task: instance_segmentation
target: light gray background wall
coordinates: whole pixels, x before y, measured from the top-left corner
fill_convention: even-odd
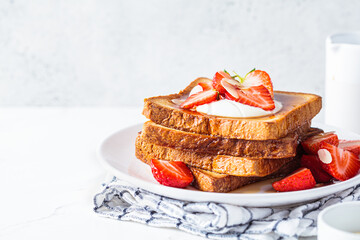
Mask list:
[[[190,81],[199,76],[212,77],[216,71],[224,68],[237,71],[244,74],[254,67],[268,71],[272,78],[276,89],[309,92],[324,95],[325,37],[334,32],[360,30],[360,1],[354,0],[191,0],[91,0],[85,1],[61,0],[13,0],[0,2],[0,106],[141,106],[145,97],[176,92],[186,86]]]

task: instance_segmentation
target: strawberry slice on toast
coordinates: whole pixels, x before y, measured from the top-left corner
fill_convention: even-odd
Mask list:
[[[216,90],[212,89],[210,90],[202,91],[194,94],[188,97],[180,106],[181,108],[188,109],[193,108],[193,107],[208,103],[215,101],[218,97],[218,93]]]
[[[262,108],[264,110],[272,110],[275,108],[275,104],[268,90],[262,85],[258,85],[260,86],[256,86],[239,90],[239,98],[237,101],[248,105]]]
[[[253,86],[257,86],[261,85],[265,86],[268,90],[272,98],[273,98],[274,95],[273,90],[273,85],[270,77],[268,73],[264,71],[260,70],[256,70],[249,72],[245,77],[245,78],[242,83],[243,87],[245,88]]]
[[[180,105],[181,108],[188,109],[214,101],[223,98],[235,101],[251,106],[261,108],[267,111],[273,110],[276,107],[273,99],[273,89],[271,80],[269,76],[265,71],[255,70],[250,71],[244,78],[235,73],[235,76],[231,76],[226,70],[216,72],[211,82],[203,82],[199,83],[203,90],[204,91],[189,96],[187,100]],[[216,91],[219,94],[215,94]]]
[[[180,161],[169,161],[152,159],[150,164],[152,172],[154,177],[160,184],[173,187],[183,188],[189,185],[193,180],[193,175],[190,169],[186,165],[186,164]]]
[[[264,110],[272,110],[275,108],[275,104],[268,90],[262,85],[241,89],[233,88],[236,89],[236,93],[232,93],[235,91],[228,91],[225,95],[226,98],[251,106],[262,108]]]
[[[199,82],[198,85],[200,85],[202,87],[203,91],[211,90],[215,88],[212,86],[212,82],[208,81],[204,82]]]
[[[222,85],[221,86],[221,82],[224,78],[227,79],[232,79],[232,77],[227,73],[223,71],[219,71],[217,72],[216,72],[213,78],[212,84],[213,88],[214,88],[221,94],[225,94],[226,92],[226,91]]]
[[[324,170],[332,176],[338,180],[343,181],[347,180],[357,175],[360,169],[360,162],[359,158],[355,154],[351,152],[337,147],[326,142],[322,142],[318,151],[318,156],[321,161],[321,165]]]
[[[310,170],[306,168],[300,168],[294,172],[290,175],[280,180],[273,183],[272,185],[275,190],[281,192],[293,191],[304,190],[313,188],[316,184],[316,182]]]

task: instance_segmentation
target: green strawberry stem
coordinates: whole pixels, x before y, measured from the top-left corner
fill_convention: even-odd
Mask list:
[[[239,78],[239,82],[242,83],[244,82],[245,78],[246,77],[243,78],[234,71],[232,72],[236,75],[232,76],[234,79],[237,77]]]
[[[246,74],[244,78],[248,77],[246,76],[257,69],[256,68],[254,68]]]
[[[236,75],[231,76],[229,72],[224,69],[224,72],[230,75],[233,79],[237,80],[241,83],[243,83],[247,76],[247,75],[256,70],[256,68],[253,68],[252,70],[247,73],[244,77],[242,77],[233,70],[233,73]],[[237,78],[239,79],[236,79]]]

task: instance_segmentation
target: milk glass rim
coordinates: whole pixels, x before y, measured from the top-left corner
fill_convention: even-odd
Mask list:
[[[320,212],[318,216],[318,227],[320,222],[328,228],[329,228],[340,233],[345,236],[347,235],[350,236],[360,236],[356,233],[350,232],[349,231],[345,231],[331,225],[325,220],[324,215],[336,208],[341,208],[348,205],[355,205],[359,207],[360,207],[360,201],[354,201],[350,202],[346,202],[338,203],[334,205],[327,207]],[[319,228],[318,229],[319,231]]]
[[[360,45],[360,31],[351,31],[347,32],[341,32],[332,34],[327,36],[326,41],[327,44],[343,44],[356,45]]]

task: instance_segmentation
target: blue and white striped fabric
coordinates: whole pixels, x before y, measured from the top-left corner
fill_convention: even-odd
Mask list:
[[[111,182],[105,185],[103,190],[94,197],[94,211],[98,214],[102,216],[125,221],[133,221],[157,227],[168,227],[177,228],[186,232],[213,239],[298,239],[298,237],[315,236],[317,232],[316,221],[318,214],[323,208],[336,203],[348,201],[360,201],[360,185],[326,197],[308,204],[296,206],[289,208],[272,208],[268,207],[258,208],[245,207],[209,202],[198,203],[177,200],[158,195],[139,188],[121,180],[114,178]]]

